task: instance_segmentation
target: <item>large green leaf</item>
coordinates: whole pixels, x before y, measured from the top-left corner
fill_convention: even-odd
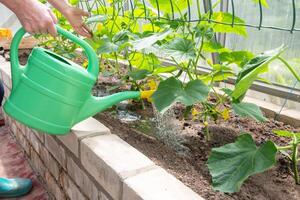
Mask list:
[[[158,9],[158,7],[161,12],[162,11],[166,13],[172,13],[172,7],[170,1],[171,0],[149,0],[150,4],[156,9]],[[188,7],[188,5],[187,0],[172,0],[173,10],[174,14],[175,13],[182,11]],[[190,5],[192,2],[193,1],[190,1]],[[157,5],[158,2],[158,6]]]
[[[212,177],[213,185],[214,189],[219,191],[231,193],[239,191],[240,188],[244,181],[250,176],[255,174],[260,173],[268,169],[274,165],[276,161],[275,157],[277,152],[277,149],[274,143],[270,141],[268,141],[258,148],[252,138],[250,134],[244,134],[240,135],[234,143],[227,144],[221,147],[217,148],[213,148],[210,156],[208,160],[208,166],[210,173]]]
[[[135,81],[144,79],[146,76],[150,74],[151,73],[147,70],[143,69],[139,70],[132,71],[128,73],[129,77],[130,77]]]
[[[175,66],[160,66],[162,67],[157,67],[159,68],[154,69],[153,74],[155,75],[163,73],[169,73],[173,72],[177,70],[177,67]]]
[[[284,46],[282,46],[278,48],[271,51],[266,52],[255,57],[245,64],[243,68],[239,73],[235,84],[235,87],[231,95],[234,101],[241,101],[241,100],[246,92],[250,87],[254,81],[258,78],[258,75],[265,72],[268,68],[268,64],[279,56],[283,51],[285,49]]]
[[[182,38],[175,38],[170,42],[162,46],[163,53],[169,56],[174,58],[177,62],[182,62],[187,61],[191,59],[195,58],[196,54],[195,49],[195,43],[192,41],[188,39]]]
[[[100,54],[108,54],[116,52],[118,52],[119,48],[119,46],[110,41],[109,40],[108,38],[104,38],[100,40],[99,43],[100,44],[98,50],[97,48],[97,53]]]
[[[133,41],[130,42],[132,46],[133,49],[139,51],[145,48],[147,48],[151,46],[157,42],[157,41],[165,39],[171,32],[172,34],[172,30],[168,30],[163,32],[155,33],[153,35],[140,39]]]
[[[152,53],[148,54],[143,54],[138,52],[134,52],[130,54],[129,57],[130,64],[134,66],[136,68],[141,69],[145,69],[149,71],[153,71],[156,68],[160,66],[160,62],[158,58],[153,54]]]
[[[298,133],[293,132],[284,130],[274,130],[273,132],[278,136],[282,137],[286,137],[293,138],[295,136],[300,139],[300,132]]]
[[[249,117],[255,119],[257,121],[264,121],[268,120],[263,116],[263,114],[260,109],[257,105],[250,103],[246,103],[242,102],[240,103],[234,103],[232,104],[234,112],[238,115],[244,117]]]
[[[232,33],[243,36],[247,37],[247,31],[245,26],[240,26],[246,23],[241,19],[236,16],[234,17],[232,14],[223,12],[214,12],[211,17],[212,20],[219,22],[219,23],[214,24],[212,27],[214,31],[214,32],[227,33]],[[227,25],[232,23],[232,19],[234,18],[234,23],[237,24],[242,24],[240,25],[235,25],[233,26]],[[202,24],[208,24],[208,22],[202,22]],[[221,23],[226,23],[224,24]]]
[[[263,6],[267,8],[269,7],[267,0],[251,0],[254,2],[258,4],[259,4],[260,1],[262,5]]]
[[[152,96],[153,101],[157,109],[161,112],[163,112],[173,105],[173,104],[177,102],[181,102],[187,106],[192,105],[197,102],[205,101],[207,97],[210,90],[210,88],[204,84],[199,80],[195,80],[191,81],[184,86],[182,82],[178,80],[173,77],[172,77],[162,81],[161,81],[159,85],[157,90]]]
[[[219,56],[220,61],[223,62],[227,62],[229,64],[234,63],[241,67],[251,59],[255,56],[250,52],[248,51],[234,51],[232,52],[222,52]]]
[[[212,41],[204,42],[203,47],[203,51],[210,53],[213,53],[218,52],[216,53],[230,52],[230,50],[222,46],[220,43],[216,42],[215,42],[211,40]]]

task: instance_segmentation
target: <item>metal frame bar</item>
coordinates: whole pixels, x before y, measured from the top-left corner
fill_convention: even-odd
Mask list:
[[[160,15],[159,9],[159,5],[157,5],[158,13],[158,19],[163,19],[172,21],[187,22],[192,22],[207,21],[211,23],[215,23],[222,24],[230,26],[243,26],[252,28],[256,28],[260,30],[263,29],[270,29],[282,31],[288,31],[292,33],[295,32],[300,31],[300,27],[295,27],[297,14],[296,11],[296,5],[295,0],[291,0],[292,10],[292,14],[293,16],[291,26],[290,28],[286,28],[270,26],[263,26],[263,9],[262,5],[261,0],[259,2],[259,25],[249,24],[243,24],[235,23],[234,18],[233,18],[232,22],[228,23],[217,22],[211,19],[212,15],[212,5],[211,0],[202,0],[205,12],[210,12],[209,19],[201,19],[191,20],[189,15],[188,20],[174,19],[174,13],[172,19],[165,18]],[[252,85],[250,89],[267,94],[278,97],[286,99],[300,103],[300,89],[293,89],[293,92],[291,94],[291,87],[284,86],[276,84],[271,85],[260,81],[255,81],[253,85]],[[221,0],[220,10],[227,13],[231,7],[231,12],[234,17],[235,13],[234,0]],[[220,42],[221,44],[225,45],[226,39],[226,34],[218,34],[218,37],[215,37],[215,40]],[[210,69],[200,66],[199,67],[199,73],[207,73]],[[226,82],[230,84],[235,84],[235,80],[236,79],[232,78]],[[217,55],[213,53],[213,59],[216,64],[218,62]],[[162,64],[167,65],[172,65],[171,61],[163,61]],[[140,17],[132,16],[138,19],[147,19],[147,15]],[[174,11],[173,4],[171,9]],[[143,1],[145,7],[145,0],[141,0]],[[158,1],[155,2],[158,4]]]

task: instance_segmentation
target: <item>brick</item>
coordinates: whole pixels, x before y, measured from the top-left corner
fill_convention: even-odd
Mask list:
[[[76,138],[76,135],[72,133],[69,133],[69,134],[62,136],[56,136],[76,157],[80,156],[79,155],[79,141],[77,136]]]
[[[23,149],[25,150],[26,154],[30,157],[31,152],[30,151],[30,145],[26,138],[19,132],[18,131],[15,135],[18,141],[22,148]]]
[[[11,120],[10,128],[13,134],[15,135],[16,134],[18,130],[16,125],[15,120]]]
[[[82,200],[87,199],[80,191],[73,181],[72,181],[66,173],[63,173],[62,176],[62,184],[64,189],[71,200]]]
[[[147,169],[155,166],[154,163],[141,153],[118,137],[118,136],[110,134],[111,135],[105,135],[88,138],[82,140],[81,149],[81,162],[87,170],[112,197],[114,199],[119,199],[121,198],[120,194],[122,189],[122,180],[129,176],[137,174]]]
[[[37,172],[43,177],[44,177],[46,170],[46,168],[39,156],[33,149],[32,147],[31,150],[31,161],[36,171]]]
[[[71,157],[68,157],[67,160],[67,171],[70,177],[72,177],[72,178],[84,194],[91,200],[97,200],[98,198],[98,190],[96,186],[95,185],[85,173],[74,161]]]
[[[41,154],[40,154],[43,161],[49,170],[53,177],[57,180],[59,179],[60,169],[59,164],[52,156],[48,151],[46,148],[42,148],[41,150]]]
[[[104,193],[100,192],[99,191],[99,195],[98,199],[101,200],[110,200]]]
[[[173,176],[171,175],[161,168],[157,168],[159,169],[154,169],[128,178],[124,181],[123,194],[122,200],[162,200],[160,199],[167,200],[204,200],[203,198],[194,192]]]
[[[75,133],[78,138],[82,138],[94,136],[108,134],[110,133],[110,130],[105,126],[97,120],[91,117],[75,125],[71,130],[74,134]]]
[[[62,136],[57,136],[57,137],[75,156],[79,157],[79,141],[84,138],[89,137],[106,134],[110,134],[110,130],[98,121],[91,117],[81,122],[74,126],[69,134]]]
[[[35,151],[39,154],[41,153],[40,151],[42,143],[41,145],[41,143],[34,133],[30,131],[29,131],[27,136],[28,138],[28,140],[31,144]]]
[[[59,163],[65,170],[66,168],[66,153],[62,146],[59,144],[57,142],[54,138],[53,136],[49,135],[45,135],[45,145],[46,147],[49,151]]]
[[[4,96],[6,99],[10,96],[11,90],[6,86],[4,86]]]
[[[56,199],[58,200],[62,200],[66,199],[65,195],[63,191],[60,187],[59,185],[47,170],[45,173],[45,181],[47,185],[47,189],[49,190],[51,194],[53,194]]]
[[[36,135],[36,138],[37,136],[39,140],[43,143],[44,143],[45,133],[32,129],[31,128],[32,132]]]
[[[25,135],[26,131],[26,127],[27,128],[24,124],[20,123],[19,126],[19,128],[22,134]]]

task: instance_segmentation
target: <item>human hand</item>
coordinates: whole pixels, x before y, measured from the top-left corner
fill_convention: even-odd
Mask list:
[[[55,26],[57,22],[57,20],[55,16],[50,9],[38,1],[34,0],[22,0],[15,2],[15,3],[11,9],[16,15],[24,28],[28,32],[33,34],[42,33],[48,33],[53,36],[56,36],[57,32]]]
[[[85,16],[89,16],[89,13],[82,10],[81,9],[69,6],[64,10],[60,12],[64,15],[71,25],[76,32],[81,35],[85,37],[92,37],[92,34],[89,28],[83,21],[83,17]]]

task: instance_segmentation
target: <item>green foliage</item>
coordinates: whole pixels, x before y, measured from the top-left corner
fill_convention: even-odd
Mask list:
[[[245,24],[244,20],[243,20],[236,16],[234,17],[232,14],[223,12],[214,12],[212,15],[211,19],[219,23],[217,23],[212,25],[214,32],[223,33],[232,33],[246,37],[247,35],[247,31],[245,27],[246,26],[230,26],[231,23],[232,25],[232,19],[234,19],[234,23],[242,25]],[[208,22],[202,22],[202,24],[208,24]]]
[[[165,31],[152,34],[149,36],[139,39],[135,40],[131,42],[132,48],[134,50],[139,51],[143,49],[148,48],[155,44],[157,42],[164,39],[171,33],[172,33],[172,30],[169,30]]]
[[[243,66],[242,70],[239,73],[236,80],[235,87],[231,95],[231,96],[235,102],[238,102],[242,100],[246,92],[250,87],[254,81],[258,78],[259,75],[267,71],[268,69],[268,65],[271,61],[275,59],[283,52],[284,48],[283,46],[280,47],[274,50],[266,52],[257,56],[253,58]]]
[[[260,147],[257,147],[250,134],[244,134],[240,135],[234,143],[228,144],[218,148],[213,148],[207,164],[212,177],[213,185],[214,189],[224,192],[231,193],[239,191],[240,188],[244,181],[250,176],[255,174],[260,173],[268,169],[274,165],[276,161],[275,157],[277,152],[277,149],[273,142],[269,141],[265,143]]]
[[[199,80],[190,81],[185,85],[180,81],[176,79],[175,80],[174,76],[163,81],[161,81],[156,92],[153,94],[152,98],[154,103],[156,107],[160,112],[164,112],[165,111],[176,102],[180,102],[187,106],[195,104],[195,103],[204,101],[207,97],[210,89],[209,87],[205,85]]]
[[[233,63],[240,67],[243,67],[245,63],[246,63],[254,57],[253,53],[248,51],[235,51],[231,52],[224,52],[220,53],[219,57],[220,61],[220,62],[229,64],[233,64]]]
[[[143,69],[141,70],[137,70],[129,72],[129,77],[131,77],[134,81],[141,80],[147,77],[148,74],[149,76],[150,72],[147,70]]]
[[[166,44],[162,46],[161,50],[162,50],[164,54],[171,57],[178,62],[183,62],[188,61],[196,57],[195,47],[195,43],[191,40],[183,38],[175,38]]]
[[[267,0],[252,0],[253,2],[259,4],[259,1],[261,2],[262,6],[266,7],[267,9],[269,6],[269,5],[267,1]]]
[[[238,115],[242,117],[249,117],[256,120],[256,121],[260,121],[262,122],[267,120],[263,115],[260,109],[257,105],[250,103],[246,103],[242,102],[240,103],[233,103],[232,105],[234,112]]]
[[[149,0],[150,4],[156,9],[160,8],[159,9],[159,10],[165,13],[172,13],[172,8],[171,4],[169,0]],[[176,12],[181,12],[185,9],[187,9],[188,5],[188,4],[186,0],[172,0],[173,10],[173,12],[178,13]],[[157,3],[158,1],[158,5],[157,7]],[[192,2],[191,0],[190,2]]]

